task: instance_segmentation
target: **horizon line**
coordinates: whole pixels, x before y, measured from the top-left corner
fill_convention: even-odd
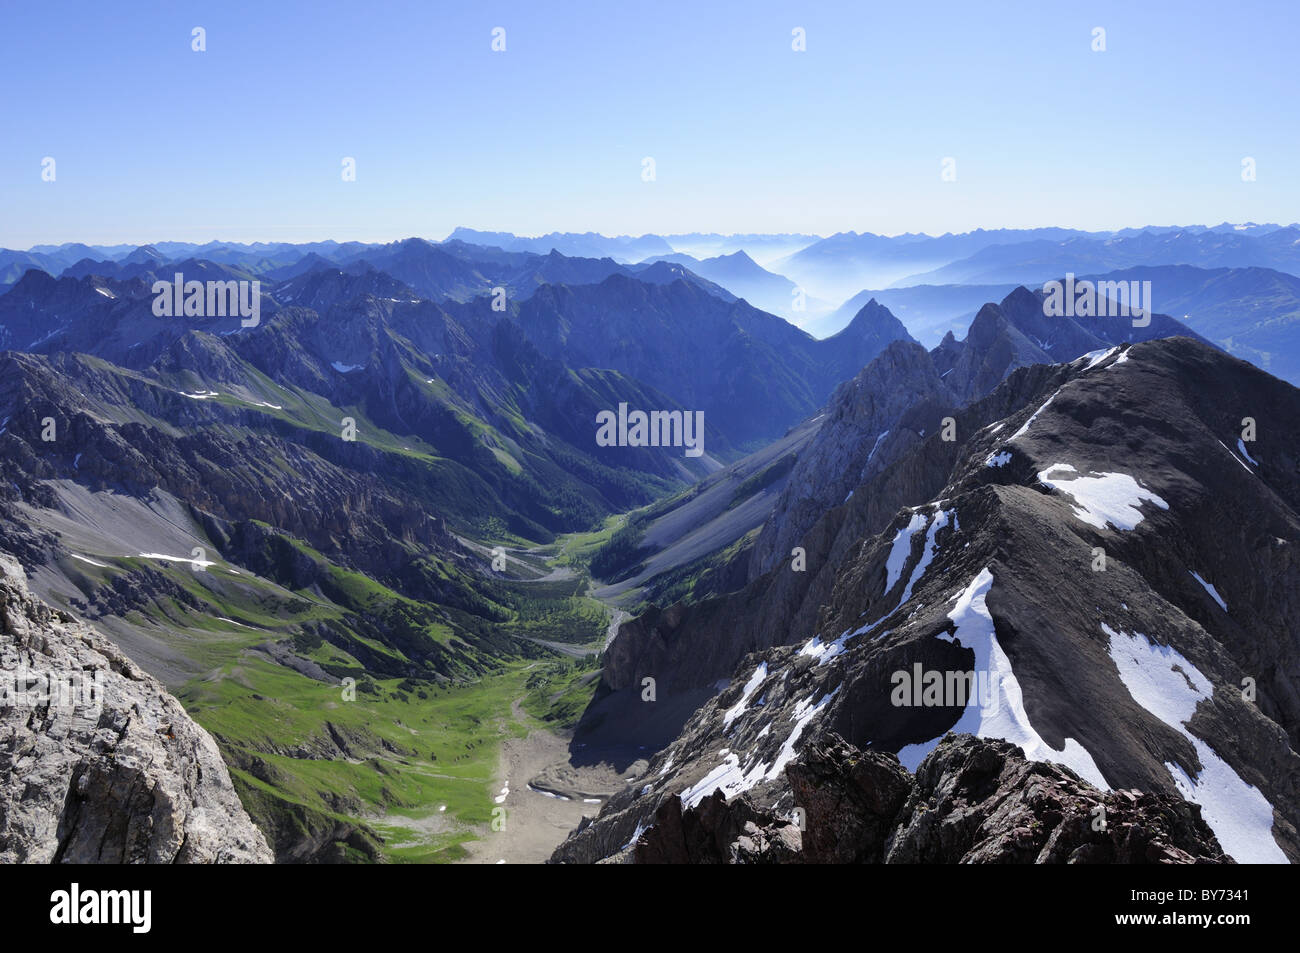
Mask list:
[[[611,234],[597,231],[553,231],[530,235],[502,229],[455,226],[441,240],[413,234],[382,240],[370,240],[338,238],[283,240],[266,238],[210,239],[204,240],[175,238],[157,239],[142,242],[70,240],[58,243],[38,242],[23,248],[3,246],[3,250],[29,253],[42,248],[58,249],[77,244],[101,248],[127,246],[137,249],[165,244],[184,244],[202,247],[209,245],[302,245],[332,242],[336,244],[389,245],[412,240],[419,240],[444,245],[458,230],[509,235],[516,239],[534,241],[553,236],[593,236],[611,240],[657,238],[665,239],[692,236],[714,236],[726,239],[742,237],[767,238],[786,236],[810,237],[814,242],[842,236],[875,237],[890,239],[909,237],[934,239],[990,232],[1023,232],[1052,229],[1095,235],[1111,235],[1124,231],[1142,232],[1150,230],[1211,229],[1229,226],[1239,229],[1272,227],[1276,229],[1300,228],[1300,222],[1231,222],[1226,220],[1214,225],[1198,223],[1129,225],[1103,229],[1091,229],[1068,225],[1048,225],[979,227],[964,231],[887,233],[849,230],[825,234],[804,232],[729,232],[715,231],[655,232]]]

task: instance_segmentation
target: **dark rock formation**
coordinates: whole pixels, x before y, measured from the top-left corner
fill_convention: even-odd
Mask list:
[[[720,791],[683,812],[680,798],[666,799],[634,846],[634,863],[1042,863],[1135,864],[1230,863],[1197,806],[1171,795],[1130,791],[1102,792],[1058,765],[1027,760],[1018,746],[968,735],[947,735],[911,777],[892,754],[858,750],[833,734],[809,746],[788,769],[799,825],[754,808],[745,794],[726,802]]]

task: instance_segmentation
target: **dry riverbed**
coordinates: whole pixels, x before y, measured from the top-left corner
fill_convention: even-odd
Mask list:
[[[465,863],[543,863],[586,814],[594,817],[607,797],[626,785],[633,772],[618,773],[608,766],[575,767],[569,763],[569,738],[540,727],[532,730],[526,738],[508,738],[502,745],[498,780],[493,797],[506,811],[503,831],[484,830],[480,839],[466,844],[469,855]],[[518,721],[525,718],[515,704],[513,714]]]

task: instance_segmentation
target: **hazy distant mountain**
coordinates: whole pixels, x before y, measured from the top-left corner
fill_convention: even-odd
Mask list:
[[[686,254],[698,259],[727,255],[743,250],[758,263],[766,266],[777,260],[788,256],[820,240],[821,236],[800,234],[746,234],[684,233],[663,236],[677,252]]]
[[[1204,269],[1186,265],[1142,266],[1090,277],[1093,281],[1112,280],[1150,281],[1155,307],[1176,317],[1227,351],[1295,384],[1300,384],[1300,277],[1272,269],[1256,267]]]
[[[1300,227],[1290,226],[1271,230],[1254,229],[1254,233],[1182,229],[1161,231],[1151,229],[1125,238],[1074,237],[1063,241],[1043,240],[994,245],[946,265],[900,279],[893,284],[985,284],[1006,282],[1039,283],[1071,272],[1075,274],[1097,273],[1144,265],[1186,264],[1201,267],[1267,267],[1300,275]]]
[[[360,255],[344,256],[339,264],[314,252],[292,264],[266,273],[268,278],[290,278],[318,268],[358,273],[373,269],[387,273],[415,290],[421,297],[433,300],[450,299],[460,301],[495,293],[496,288],[504,289],[509,300],[523,300],[545,284],[596,284],[613,274],[636,275],[640,280],[661,284],[684,279],[726,300],[734,297],[725,289],[674,263],[626,265],[609,258],[572,257],[555,250],[542,254],[524,251],[513,251],[457,240],[438,243],[412,238],[382,246],[371,246]]]
[[[787,322],[740,301],[728,302],[682,280],[659,286],[615,274],[597,286],[545,286],[519,306],[519,324],[542,353],[571,366],[611,367],[672,396],[686,406],[703,410],[719,429],[739,444],[774,439],[822,405],[834,387],[870,361],[893,340],[908,338],[905,328],[883,308],[867,308],[837,337],[819,342]]]
[[[771,272],[759,266],[749,254],[742,250],[733,253],[700,260],[683,253],[657,257],[649,261],[670,261],[683,266],[695,274],[719,285],[758,308],[784,317],[806,328],[803,318],[808,314],[825,310],[825,304],[805,294],[802,313],[794,308],[797,286],[785,277]],[[836,330],[848,323],[853,315],[849,314]]]
[[[638,262],[655,255],[671,254],[674,248],[661,237],[653,235],[608,237],[597,233],[552,233],[535,237],[523,237],[505,232],[488,232],[458,226],[446,240],[498,247],[508,251],[525,251],[544,255],[554,250],[571,257],[603,258],[608,257],[624,263]]]
[[[865,288],[887,287],[902,279],[965,258],[994,244],[1038,240],[1057,241],[1089,233],[1059,227],[1022,230],[983,230],[933,237],[922,234],[891,236],[852,232],[840,233],[819,241],[770,266],[818,296],[830,300],[845,300]],[[1000,283],[996,281],[910,280],[908,284]]]
[[[167,260],[164,255],[151,245],[142,245],[121,259],[120,263],[124,265],[133,265],[137,264],[148,265],[160,264]]]
[[[1017,286],[1011,283],[1000,285],[923,285],[862,291],[852,297],[839,308],[802,326],[811,333],[819,337],[834,333],[846,324],[868,300],[875,300],[891,310],[919,342],[929,347],[936,345],[947,332],[961,333],[985,302],[1001,300]]]

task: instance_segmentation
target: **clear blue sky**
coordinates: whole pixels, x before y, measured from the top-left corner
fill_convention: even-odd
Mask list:
[[[530,234],[559,230],[623,233],[705,231],[946,231],[1055,224],[1082,227],[1300,220],[1300,81],[1294,50],[1300,15],[1294,2],[1031,2],[623,3],[153,2],[9,2],[0,33],[0,76],[6,104],[0,142],[0,247],[64,241],[273,240],[440,238],[458,224]],[[1257,159],[1258,181],[1241,182],[1241,157]],[[342,157],[357,158],[357,182],[341,182]],[[957,182],[940,181],[940,160],[957,159]],[[207,52],[190,50],[193,26],[207,29]],[[1095,25],[1107,29],[1107,52],[1090,50]],[[806,29],[807,53],[791,51],[792,28]],[[489,49],[495,26],[506,28],[507,52]],[[40,181],[44,156],[56,158],[56,182]],[[641,160],[656,159],[657,181],[641,181]]]

